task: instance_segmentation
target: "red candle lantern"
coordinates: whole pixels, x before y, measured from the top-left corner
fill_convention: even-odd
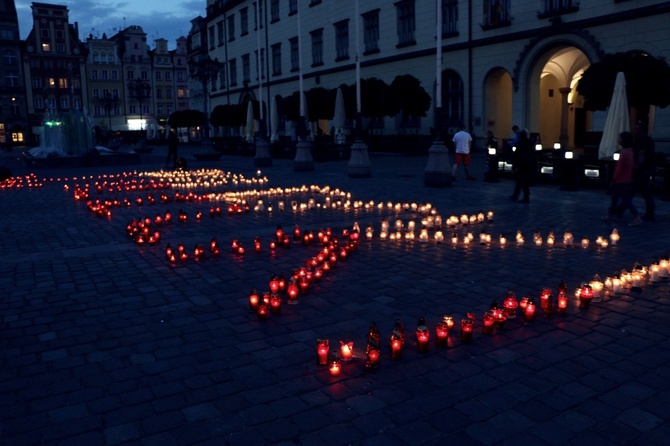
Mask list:
[[[579,299],[579,308],[586,309],[590,308],[590,304],[594,297],[594,292],[591,286],[587,284],[584,284],[578,289],[577,296]]]
[[[448,340],[449,330],[445,321],[443,320],[436,323],[436,345],[439,347],[446,347]]]
[[[312,240],[309,234],[310,233],[305,233],[302,238],[302,242],[304,246],[309,246]]]
[[[255,252],[260,252],[261,250],[261,241],[259,237],[256,237],[254,240],[254,248]]]
[[[273,275],[270,280],[269,283],[270,292],[274,294],[279,292],[279,281],[276,275]]]
[[[340,341],[340,357],[342,361],[350,361],[353,357],[353,345],[354,345],[353,341],[352,341],[345,343],[344,341]]]
[[[470,312],[466,313],[466,318],[472,321],[472,322],[473,330],[476,324],[476,317],[474,313]]]
[[[516,312],[518,305],[515,295],[512,291],[509,291],[506,296],[503,302],[503,306],[507,312],[507,318],[516,318]]]
[[[268,303],[264,301],[266,300],[260,300],[257,309],[258,318],[261,320],[267,320],[269,316],[269,312]]]
[[[202,218],[203,213],[201,212],[203,211],[199,210],[196,212],[196,216],[195,216],[197,221],[200,221]]]
[[[402,323],[399,319],[396,319],[392,333],[390,341],[391,347],[391,356],[394,361],[400,359],[404,342],[404,327]]]
[[[200,260],[203,258],[204,258],[205,253],[205,249],[204,246],[200,245],[196,245],[194,249],[194,256],[196,260]]]
[[[461,320],[460,326],[461,330],[460,336],[461,340],[465,343],[469,343],[472,339],[474,327],[473,321],[468,318]]]
[[[323,270],[320,268],[316,268],[314,271],[314,279],[317,281],[321,280],[321,279],[323,276]]]
[[[284,235],[282,239],[282,246],[285,248],[290,248],[290,243],[291,245],[290,238],[288,235]]]
[[[169,211],[165,213],[164,219],[165,223],[170,223],[172,219],[172,215]]]
[[[519,307],[523,313],[524,310],[525,312],[525,309],[529,300],[529,298],[527,297],[523,297],[519,302]]]
[[[523,316],[525,321],[528,322],[532,322],[535,316],[536,307],[535,302],[531,299],[527,298],[523,298],[526,299],[526,303],[524,307],[523,308]]]
[[[220,255],[220,248],[218,242],[216,238],[212,238],[212,239],[210,242],[210,250],[212,254],[212,255],[216,256]]]
[[[269,242],[269,248],[272,252],[273,251],[275,250],[277,245],[275,241],[273,240]]]
[[[568,298],[565,292],[559,292],[558,296],[557,297],[557,310],[558,314],[563,315],[565,315],[567,310],[568,302]]]
[[[550,316],[553,311],[553,304],[552,293],[551,289],[545,288],[540,292],[540,304],[541,308],[546,316]]]
[[[248,297],[249,304],[251,312],[252,311],[257,311],[258,305],[260,301],[260,297],[256,289],[252,289]]]
[[[175,262],[177,258],[176,255],[176,254],[170,244],[168,244],[166,248],[166,256],[167,260],[171,262]]]
[[[300,241],[301,239],[301,231],[298,225],[295,225],[293,232],[293,237],[294,241]]]
[[[328,361],[329,351],[329,339],[320,340],[322,339],[317,339],[316,349],[317,355],[317,365],[327,365]]]
[[[304,276],[299,279],[298,283],[298,287],[300,291],[301,292],[299,293],[304,295],[308,293],[309,285],[310,283],[307,277]]]
[[[300,303],[299,302],[299,293],[300,295],[299,289],[295,281],[296,280],[291,280],[288,285],[287,288],[288,299],[288,303],[292,305]]]
[[[374,368],[378,366],[380,358],[380,353],[379,342],[369,341],[366,350],[366,355],[367,359],[366,364],[366,368]]]
[[[424,317],[420,317],[417,324],[416,333],[417,344],[418,350],[423,352],[429,350],[429,345],[430,333]]]
[[[233,239],[231,243],[231,251],[236,254],[240,245],[239,241],[237,239]]]
[[[271,313],[275,314],[279,314],[281,311],[281,305],[282,301],[280,295],[276,294],[271,294],[269,304]]]
[[[245,250],[243,246],[241,245],[239,245],[236,252],[237,254],[242,255],[245,253]]]
[[[331,376],[336,376],[340,375],[341,371],[341,364],[340,359],[334,353],[330,361],[329,370]]]
[[[507,313],[505,310],[497,306],[497,304],[491,307],[491,314],[494,318],[495,322],[496,329],[503,329],[504,325],[508,318]]]
[[[281,226],[282,225],[278,225],[276,231],[275,230],[275,235],[277,243],[282,243],[283,241],[284,236],[284,232]]]
[[[558,293],[564,292],[562,293],[567,293],[567,285],[564,279],[562,279],[559,284],[557,290]]]
[[[287,281],[286,282],[286,277],[282,274],[276,277],[279,282],[279,291],[282,292],[286,291]]]
[[[335,252],[331,252],[329,256],[329,261],[331,265],[331,267],[334,267],[336,264],[338,260],[338,257],[336,253]]]
[[[348,253],[346,249],[347,248],[341,248],[340,251],[340,260],[342,261],[346,261]]]
[[[482,320],[483,324],[483,332],[485,335],[489,335],[489,336],[494,334],[495,326],[495,317],[491,314],[486,312],[483,316]]]

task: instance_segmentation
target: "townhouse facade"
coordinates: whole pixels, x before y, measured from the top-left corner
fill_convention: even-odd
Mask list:
[[[377,0],[208,0],[205,21],[208,55],[221,63],[221,71],[211,86],[210,111],[218,105],[261,99],[267,108],[274,98],[281,101],[300,89],[325,88],[329,90],[356,83],[356,57],[360,62],[360,78],[378,78],[389,84],[398,76],[409,74],[419,79],[435,106],[439,89],[442,109],[439,121],[432,112],[421,118],[409,120],[402,116],[388,117],[376,125],[375,131],[391,134],[415,133],[430,134],[438,126],[452,133],[462,123],[479,139],[491,131],[500,138],[506,138],[514,124],[539,134],[544,145],[550,146],[557,142],[570,147],[583,145],[589,132],[603,130],[606,112],[586,110],[576,88],[583,71],[607,54],[634,51],[662,59],[670,56],[670,35],[667,24],[670,17],[670,2],[649,0],[592,0],[588,2],[572,0],[442,0],[442,22],[439,30],[442,65],[437,67],[437,1],[401,0],[393,2]],[[652,134],[661,150],[670,151],[670,110],[655,108],[650,119]],[[330,132],[331,123],[321,121],[318,126],[326,133]],[[284,131],[290,133],[293,123],[287,122]]]
[[[0,125],[0,148],[9,148],[15,145],[23,145],[28,122],[25,83],[23,73],[23,67],[21,61],[21,43],[19,34],[18,19],[15,6],[13,0],[3,0],[0,4]]]

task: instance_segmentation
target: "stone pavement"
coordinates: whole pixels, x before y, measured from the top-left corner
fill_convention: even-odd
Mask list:
[[[465,181],[463,171],[451,188],[433,189],[422,186],[427,157],[372,156],[372,179],[348,179],[345,160],[316,164],[314,172],[293,172],[293,160],[277,160],[262,172],[268,184],[218,186],[217,191],[316,185],[339,189],[362,203],[430,203],[443,218],[494,210],[494,221],[449,228],[444,243],[379,239],[382,219],[421,222],[417,213],[338,206],[291,211],[290,201],[326,203],[326,196],[313,192],[263,196],[265,209],[232,215],[208,216],[213,203],[189,201],[136,205],[136,197],[174,195],[175,190],[95,193],[95,181],[118,181],[117,173],[154,171],[161,167],[165,152],[158,148],[136,165],[35,171],[40,187],[0,190],[0,445],[259,445],[263,444],[346,445],[634,444],[657,445],[668,444],[670,387],[670,283],[667,279],[603,298],[587,310],[578,308],[573,289],[598,273],[603,279],[639,263],[647,265],[669,252],[670,203],[658,200],[658,221],[637,227],[601,222],[609,198],[600,188],[565,192],[550,184],[533,186],[530,205],[508,201],[513,182],[483,183],[484,155],[474,154],[473,168],[477,181]],[[303,231],[331,228],[336,236],[357,224],[375,229],[374,240],[361,239],[357,248],[304,294],[297,305],[283,305],[280,313],[261,321],[248,307],[249,289],[267,290],[271,274],[289,274],[317,254],[321,246],[297,244],[271,252],[267,246],[278,224],[290,233],[297,223]],[[541,316],[526,324],[519,315],[489,337],[482,333],[481,317],[493,300],[502,300],[508,290],[537,299],[542,288],[556,289],[562,279],[568,284],[569,306],[566,316]],[[130,221],[184,210],[189,220],[162,225],[160,244],[140,247],[125,234]],[[329,338],[332,351],[342,341],[354,341],[354,360],[344,363],[337,378],[316,363],[315,340]],[[470,311],[477,317],[472,342],[462,343],[455,328],[445,349],[434,345],[435,324],[447,313],[459,322]],[[83,201],[74,200],[75,185],[91,184],[91,199],[129,199],[129,206],[114,207],[110,218],[95,217]],[[224,157],[218,162],[197,162],[182,148],[191,168],[216,168],[258,179],[252,158]],[[365,349],[369,323],[376,322],[383,338],[379,368],[367,371]],[[406,339],[401,359],[391,360],[388,342],[396,318],[405,323]],[[425,317],[431,332],[430,350],[418,351],[414,333],[418,317]],[[208,245],[215,236],[222,247],[221,256],[192,259],[195,244]],[[192,258],[172,265],[165,257],[166,244],[184,244]],[[15,154],[0,156],[17,177],[29,174]],[[603,248],[596,246],[597,236],[608,237],[614,226],[620,231],[620,243]],[[232,254],[230,244],[235,238],[247,248],[245,255]],[[561,241],[567,228],[575,235],[575,246],[565,247]],[[493,234],[491,245],[479,245],[480,230]],[[546,242],[537,247],[531,239],[538,229]],[[549,248],[545,237],[553,230],[558,243]],[[513,240],[518,229],[527,239],[520,247]],[[476,238],[468,247],[461,240],[471,230]],[[262,252],[252,252],[254,237],[262,240]],[[502,232],[511,240],[503,248],[497,240]],[[579,245],[583,236],[591,240],[587,249]],[[460,239],[455,247],[450,240],[455,231]]]

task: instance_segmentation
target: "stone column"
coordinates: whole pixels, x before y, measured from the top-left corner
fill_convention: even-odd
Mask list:
[[[572,89],[569,87],[558,88],[561,95],[561,125],[559,141],[561,145],[561,148],[565,150],[569,148],[568,115],[569,110],[568,95]]]

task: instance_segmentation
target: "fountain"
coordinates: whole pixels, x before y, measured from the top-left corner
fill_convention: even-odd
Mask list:
[[[108,148],[98,145],[94,145],[92,127],[88,116],[85,111],[72,111],[60,114],[50,109],[45,115],[40,136],[40,145],[23,153],[25,165],[32,167],[47,167],[116,164],[135,164],[140,161],[136,153],[116,153]]]
[[[29,155],[36,158],[75,156],[81,156],[87,153],[93,146],[92,131],[87,118],[84,113],[77,111],[73,111],[61,114],[51,111],[47,111],[43,123],[43,129],[40,140],[40,146],[29,150]]]

